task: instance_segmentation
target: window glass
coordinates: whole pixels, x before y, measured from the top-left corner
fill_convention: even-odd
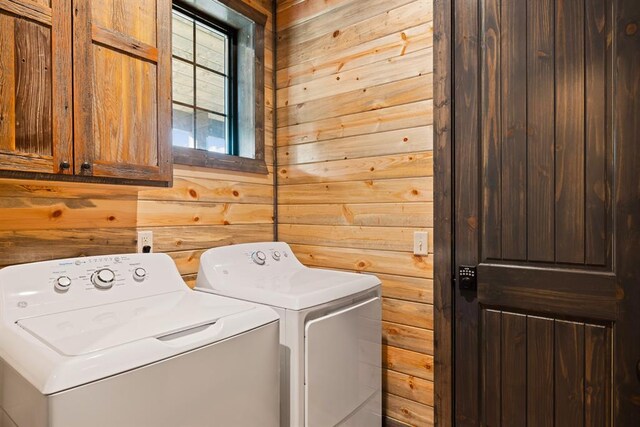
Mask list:
[[[183,12],[174,9],[173,16],[173,146],[192,148],[218,153],[233,154],[237,151],[234,146],[231,128],[236,112],[232,110],[234,103],[231,98],[233,91],[229,90],[233,83],[229,71],[232,67],[233,58],[230,54],[231,35],[232,31],[211,23],[203,22]]]

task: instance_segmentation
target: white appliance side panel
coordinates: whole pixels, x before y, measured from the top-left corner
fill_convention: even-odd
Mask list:
[[[200,427],[204,426],[279,427],[279,322],[275,322],[243,334],[173,358],[87,385],[50,396],[50,427]]]
[[[335,426],[347,418],[381,389],[381,299],[377,297],[308,322],[305,328],[305,425],[309,427]]]

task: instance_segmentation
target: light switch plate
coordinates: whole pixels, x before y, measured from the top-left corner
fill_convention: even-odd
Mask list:
[[[414,244],[413,253],[416,255],[428,255],[428,232],[424,231],[415,231],[414,234]]]

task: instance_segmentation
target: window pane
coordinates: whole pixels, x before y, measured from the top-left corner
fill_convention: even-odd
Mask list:
[[[227,74],[225,61],[226,55],[226,36],[223,34],[197,23],[196,26],[196,63],[224,74]]]
[[[174,146],[195,148],[194,134],[193,129],[193,118],[194,110],[191,108],[173,104],[173,119],[172,140]]]
[[[197,148],[219,153],[227,153],[226,128],[225,118],[216,114],[200,111],[196,111],[196,126]]]
[[[173,100],[176,101],[188,104],[193,104],[194,100],[193,75],[193,66],[180,60],[174,58],[172,65],[173,69],[172,71],[173,83]]]
[[[173,30],[172,41],[173,46],[172,51],[173,55],[178,56],[189,61],[193,61],[193,20],[178,12],[174,11],[173,12],[172,32]]]
[[[198,107],[224,114],[225,114],[225,77],[219,75],[215,73],[200,68],[196,68],[196,91],[197,95],[196,104]]]

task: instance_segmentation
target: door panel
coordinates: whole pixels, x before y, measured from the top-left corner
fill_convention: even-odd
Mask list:
[[[74,50],[78,59],[74,62],[75,75],[76,105],[75,125],[76,139],[76,173],[85,176],[97,176],[159,181],[170,181],[171,173],[170,133],[171,119],[170,32],[171,2],[167,0],[143,0],[133,4],[120,0],[93,2],[86,0],[75,0],[74,31],[79,35],[74,38]]]
[[[611,328],[607,326],[567,321],[487,309],[482,311],[483,327],[483,344],[485,355],[483,366],[483,409],[485,426],[599,426],[604,427],[609,425],[611,380],[610,369],[612,345]]]
[[[16,2],[3,2],[0,6],[0,92],[0,170],[14,171],[71,174],[72,150],[71,141],[71,71],[70,0],[57,0],[51,6],[46,1],[26,7]],[[68,168],[60,168],[62,162],[68,163]]]
[[[482,110],[482,183],[480,188],[483,202],[482,229],[482,260],[516,261],[605,266],[610,264],[610,193],[608,174],[611,170],[610,139],[607,134],[607,63],[611,61],[606,39],[611,27],[605,12],[605,1],[544,0],[540,2],[521,0],[481,0],[483,16],[480,37],[486,47],[481,50]]]
[[[459,266],[477,266],[477,290],[462,290],[457,285],[454,294],[454,371],[455,421],[457,426],[580,426],[635,425],[640,418],[639,336],[630,314],[640,309],[637,256],[640,251],[640,212],[636,171],[640,158],[637,147],[639,79],[629,71],[638,65],[640,7],[631,0],[453,0],[454,112],[454,195],[453,203],[455,276]],[[625,139],[613,123],[617,116],[628,117]],[[623,93],[627,104],[617,98]]]

